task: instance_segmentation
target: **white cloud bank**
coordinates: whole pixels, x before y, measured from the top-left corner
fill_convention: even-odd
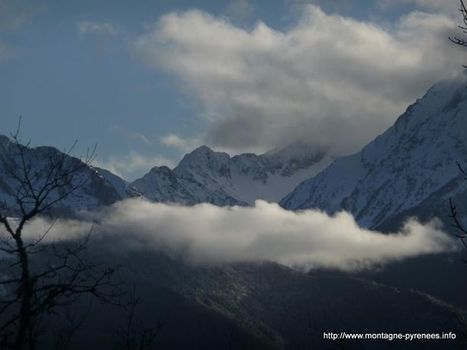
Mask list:
[[[402,111],[436,81],[458,73],[465,62],[465,51],[451,44],[447,38],[457,31],[455,19],[447,15],[413,12],[403,17],[390,27],[325,13],[317,6],[306,5],[300,22],[286,30],[276,30],[261,22],[251,30],[238,27],[224,19],[196,10],[165,15],[153,27],[133,41],[133,50],[147,63],[155,68],[169,71],[180,80],[182,88],[202,102],[203,110],[198,112],[206,119],[207,129],[202,141],[214,147],[238,152],[277,147],[302,139],[331,147],[335,155],[355,151],[389,126]]]
[[[386,234],[370,231],[358,227],[351,215],[344,212],[331,217],[321,212],[309,210],[301,212],[288,211],[275,204],[257,200],[255,207],[219,207],[208,204],[201,204],[191,207],[148,202],[140,199],[133,199],[118,203],[106,212],[98,214],[99,222],[94,228],[95,235],[106,239],[119,249],[119,241],[124,249],[151,249],[168,252],[195,264],[217,264],[237,262],[255,262],[270,261],[305,269],[327,267],[350,271],[392,261],[424,254],[437,253],[454,249],[455,243],[451,238],[444,234],[436,224],[422,225],[414,221],[408,222],[400,233]],[[62,222],[55,225],[47,239],[59,239],[64,237],[73,238],[89,231],[90,224],[79,222]],[[28,227],[29,232],[42,233],[47,224],[42,220],[37,220]]]

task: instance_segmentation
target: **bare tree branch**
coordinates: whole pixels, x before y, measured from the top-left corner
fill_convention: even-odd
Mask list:
[[[6,291],[5,295],[0,294],[0,349],[31,350],[35,348],[44,317],[55,312],[57,307],[73,304],[84,295],[89,295],[103,302],[113,303],[119,295],[118,285],[112,280],[117,268],[109,268],[88,262],[85,255],[90,235],[77,242],[45,243],[45,239],[57,220],[53,219],[49,227],[36,238],[31,240],[26,240],[23,235],[24,228],[34,218],[45,215],[50,217],[54,207],[85,185],[87,178],[84,174],[94,157],[95,148],[82,159],[72,158],[70,152],[76,147],[76,141],[65,153],[48,147],[45,161],[36,158],[29,147],[29,143],[23,144],[20,139],[21,121],[20,117],[17,130],[11,136],[11,142],[0,153],[0,168],[10,180],[10,202],[4,201],[0,207],[0,251],[8,256],[2,261],[8,265],[5,275],[0,275],[0,287]],[[39,252],[45,262],[40,259]]]
[[[118,342],[117,348],[123,350],[148,350],[153,348],[155,342],[163,327],[162,323],[158,322],[149,326],[147,325],[137,317],[137,309],[141,301],[136,295],[135,286],[129,296],[129,300],[124,307],[126,317],[125,324],[122,328],[117,330],[116,334]]]
[[[458,26],[461,31],[463,34],[467,34],[467,8],[464,2],[464,0],[460,0],[460,5],[459,12],[461,13],[462,19],[463,24]],[[464,38],[460,38],[456,36],[452,37],[449,37],[449,40],[455,44],[458,45],[466,47],[467,45],[467,40]]]

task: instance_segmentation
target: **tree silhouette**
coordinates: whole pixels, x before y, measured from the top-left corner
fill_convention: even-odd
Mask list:
[[[110,302],[115,297],[116,285],[113,279],[115,269],[92,263],[85,257],[90,235],[81,240],[55,243],[46,242],[46,237],[58,219],[56,214],[58,205],[83,186],[87,180],[83,174],[94,158],[94,151],[88,153],[81,159],[73,158],[70,154],[75,145],[63,153],[48,147],[45,157],[46,161],[36,158],[27,144],[21,142],[18,131],[11,135],[11,141],[3,144],[3,149],[0,148],[0,166],[4,173],[3,182],[7,177],[11,181],[5,186],[10,197],[0,204],[0,261],[2,265],[0,276],[0,349],[27,350],[35,349],[47,318],[61,307],[73,304],[86,294],[105,302]],[[32,238],[25,236],[25,230],[33,219],[45,216],[52,222],[49,227]]]
[[[466,250],[467,248],[467,228],[464,224],[459,216],[458,210],[451,197],[449,200],[450,210],[450,215],[449,215],[452,220],[451,226],[455,229],[454,235],[460,240]],[[465,181],[467,181],[467,173],[462,167],[459,162],[457,164],[458,168]],[[467,260],[464,261],[467,262]]]
[[[450,215],[449,215],[452,220],[451,226],[453,227],[455,231],[454,235],[460,240],[466,250],[467,248],[467,228],[464,224],[462,220],[459,216],[458,210],[451,197],[449,200],[450,211]],[[464,34],[464,37],[449,37],[449,40],[455,44],[460,46],[467,47],[467,40],[465,36],[467,36],[467,8],[464,0],[460,0],[460,5],[459,12],[461,13],[462,23],[459,27],[463,34]],[[463,168],[460,163],[457,163],[457,166],[461,175],[467,180],[467,172]],[[462,67],[467,68],[467,64]]]
[[[462,24],[458,26],[464,35],[464,37],[459,37],[455,36],[453,37],[449,37],[449,38],[454,44],[462,46],[467,47],[467,41],[465,37],[466,34],[467,36],[467,8],[465,4],[464,0],[460,0],[460,6],[459,10],[461,14],[462,18]]]

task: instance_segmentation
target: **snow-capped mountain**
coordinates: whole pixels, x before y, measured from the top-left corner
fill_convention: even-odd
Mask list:
[[[132,197],[138,197],[142,195],[135,189],[131,186],[129,182],[123,179],[117,175],[108,170],[98,167],[92,166],[92,169],[97,172],[98,175],[102,177],[105,181],[113,187],[122,199]]]
[[[395,124],[356,154],[336,159],[328,168],[315,177],[304,182],[282,200],[280,205],[289,209],[319,208],[331,213],[344,209],[352,213],[361,225],[368,227],[384,227],[395,223],[410,215],[416,215],[428,219],[434,215],[447,216],[449,210],[446,202],[448,198],[461,198],[467,195],[467,181],[463,181],[456,163],[467,164],[467,77],[464,75],[455,79],[443,81],[436,84],[421,98],[408,108],[406,112],[399,117]]]
[[[29,167],[31,186],[37,190],[52,178],[50,171],[52,162],[58,166],[56,174],[65,174],[71,169],[80,169],[74,172],[69,184],[60,190],[67,192],[69,188],[78,187],[75,191],[55,205],[55,209],[71,213],[84,209],[92,209],[111,204],[124,198],[137,195],[125,181],[106,170],[92,167],[84,164],[77,158],[67,155],[52,147],[42,146],[35,148],[17,145],[7,137],[0,135],[0,199],[9,209],[16,205],[15,197],[21,186],[17,179],[24,179],[24,174],[20,171],[25,167]],[[60,191],[53,190],[47,198],[50,202],[61,196]],[[23,160],[19,153],[20,148],[24,156],[24,165],[21,164]]]
[[[315,174],[330,163],[329,158],[324,156],[324,152],[317,152],[304,143],[295,143],[285,148],[268,152],[262,155],[244,154],[232,157],[225,153],[213,151],[205,146],[201,146],[185,156],[174,170],[164,166],[152,168],[145,176],[131,183],[105,169],[85,165],[75,177],[74,182],[85,184],[59,204],[60,208],[73,212],[83,209],[91,209],[110,204],[128,197],[143,196],[154,201],[188,204],[207,202],[217,205],[251,205],[255,199],[260,198],[272,201],[277,201],[292,190],[297,184]],[[66,160],[64,164],[70,167],[77,164],[82,164],[79,159],[64,154],[55,148],[43,146],[34,148],[22,146],[28,162],[35,166],[34,172],[38,180],[46,178],[47,167],[50,159],[64,156]],[[18,185],[14,178],[5,169],[5,160],[0,165],[0,199],[10,205],[14,203],[15,189]],[[3,159],[18,164],[17,146],[8,137],[0,135],[1,155]]]
[[[189,204],[207,202],[218,205],[244,205],[251,204],[257,199],[263,199],[271,201],[277,201],[290,191],[300,182],[316,174],[330,163],[330,159],[326,157],[324,152],[314,150],[305,143],[295,143],[285,148],[268,152],[262,155],[248,154],[243,154],[231,157],[226,153],[213,151],[208,146],[201,146],[185,156],[174,170],[164,167],[154,167],[150,172],[139,179],[131,183],[131,186],[148,198],[155,201],[184,203]]]

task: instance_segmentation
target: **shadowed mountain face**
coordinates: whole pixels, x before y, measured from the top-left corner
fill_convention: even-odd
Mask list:
[[[155,342],[157,349],[183,349],[187,348],[218,349],[339,349],[343,347],[351,349],[428,349],[432,348],[461,349],[465,347],[465,332],[458,311],[444,303],[418,292],[395,288],[367,280],[349,277],[318,274],[310,275],[271,263],[203,267],[190,265],[177,258],[149,251],[123,249],[118,243],[110,248],[104,241],[94,246],[99,260],[124,265],[123,276],[128,286],[136,286],[141,305],[135,317],[148,326],[161,322],[163,327]],[[107,329],[120,329],[125,320],[120,309],[109,306],[93,306],[71,349],[90,347],[108,348],[116,339],[114,334]],[[456,332],[457,341],[410,342],[398,341],[333,341],[323,339],[323,332],[390,333],[423,333]]]
[[[315,177],[304,182],[282,200],[281,205],[288,209],[320,208],[331,214],[342,209],[351,212],[362,226],[373,228],[385,228],[397,226],[408,216],[413,214],[427,220],[439,214],[443,218],[449,209],[446,200],[451,197],[461,199],[467,192],[467,182],[462,180],[456,162],[467,165],[467,140],[465,136],[467,129],[467,78],[464,76],[456,79],[441,82],[433,86],[424,96],[411,106],[399,118],[393,126],[366,146],[361,152],[349,156],[336,159],[332,165]]]

